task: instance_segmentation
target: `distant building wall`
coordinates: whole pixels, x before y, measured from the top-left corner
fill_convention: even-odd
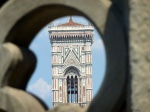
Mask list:
[[[68,103],[79,104],[80,106],[84,106],[92,100],[92,53],[91,49],[94,37],[94,28],[93,26],[78,24],[80,23],[76,23],[72,20],[71,16],[68,22],[57,26],[50,26],[49,29],[49,33],[52,50],[52,83],[53,87],[52,91],[53,95],[53,106],[55,106],[61,103]]]

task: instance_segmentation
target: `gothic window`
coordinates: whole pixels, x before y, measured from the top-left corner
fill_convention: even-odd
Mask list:
[[[53,63],[57,63],[57,56],[55,55],[53,55]]]
[[[90,54],[90,64],[92,62],[92,58]]]
[[[90,55],[88,55],[88,63],[90,63]]]
[[[84,51],[84,47],[82,47],[82,51]]]
[[[85,63],[85,56],[83,54],[81,58],[82,58],[82,63]]]
[[[62,47],[60,46],[57,47],[57,52],[61,52]]]
[[[53,54],[52,59],[53,64],[54,63],[55,57]]]
[[[89,91],[90,95],[89,96],[89,100],[91,100],[91,95],[92,97],[91,91]]]
[[[70,103],[78,103],[78,81],[77,76],[70,75],[72,76],[68,77],[70,76],[67,76],[67,102]],[[73,71],[71,72],[70,70],[70,74],[73,74],[75,72]]]
[[[60,51],[60,49],[58,45],[57,50],[59,53]]]
[[[58,59],[59,59],[59,63],[61,63],[61,56],[59,56]]]
[[[59,89],[60,93],[60,97],[62,97],[61,91],[62,91],[61,85]]]
[[[53,86],[53,90],[54,88],[54,79],[51,81],[53,82],[52,84]]]
[[[83,65],[82,70],[82,72],[85,72],[85,67]]]
[[[89,67],[87,65],[87,74],[89,74]]]
[[[54,101],[56,101],[56,91],[54,94],[55,97]]]
[[[62,70],[60,66],[58,69],[58,73],[62,73]]]
[[[56,88],[56,79],[54,79],[55,83],[55,90]]]
[[[89,99],[89,91],[86,91],[87,98],[87,102]]]
[[[52,92],[53,98],[52,96],[54,102],[54,92]]]
[[[57,47],[55,45],[54,50],[54,52],[57,52]]]
[[[55,55],[55,60],[56,58],[55,63],[58,63],[58,57],[59,56]]]
[[[86,56],[86,61],[88,64],[88,53]]]
[[[83,86],[83,96],[85,96],[85,86]]]

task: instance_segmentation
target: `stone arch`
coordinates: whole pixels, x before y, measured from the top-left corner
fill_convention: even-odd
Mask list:
[[[116,107],[120,108],[120,103],[123,99],[123,94],[125,85],[126,71],[127,67],[125,63],[126,63],[126,44],[124,36],[120,35],[114,39],[119,41],[110,41],[107,34],[111,31],[106,29],[104,33],[104,30],[104,26],[109,27],[110,24],[105,24],[108,9],[109,5],[105,5],[105,1],[101,0],[94,2],[90,0],[86,0],[80,1],[84,3],[77,2],[73,0],[50,0],[44,1],[38,0],[30,1],[19,1],[11,0],[6,3],[2,8],[0,14],[0,26],[2,27],[0,30],[1,37],[0,38],[0,43],[2,46],[0,50],[1,55],[0,56],[1,61],[0,66],[5,65],[0,73],[0,87],[8,85],[14,87],[25,90],[26,85],[34,69],[36,63],[36,59],[34,55],[28,48],[29,44],[40,29],[49,22],[57,18],[71,14],[74,15],[83,15],[89,19],[96,26],[97,30],[101,33],[104,43],[106,47],[107,63],[106,77],[101,89],[98,93],[96,97],[91,104],[89,111],[91,110],[95,112],[100,110],[101,111],[110,112],[116,108]],[[116,15],[112,13],[113,19],[116,20]],[[19,77],[20,80],[15,79],[15,77]],[[25,7],[15,7],[16,6],[23,6]],[[113,87],[108,89],[110,85]],[[116,94],[115,90],[119,90]],[[116,26],[117,28],[120,28],[120,26]],[[13,11],[15,13],[9,13]],[[50,13],[54,11],[56,13]],[[119,25],[118,21],[116,25]],[[110,97],[104,97],[105,95]],[[117,62],[119,63],[114,63],[114,61]],[[122,33],[124,31],[119,31]],[[30,61],[33,59],[35,61]],[[117,88],[119,84],[119,89]],[[15,82],[15,85],[12,83]],[[103,33],[105,37],[103,37]]]

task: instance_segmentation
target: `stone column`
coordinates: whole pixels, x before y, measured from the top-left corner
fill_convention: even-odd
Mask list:
[[[78,81],[78,103],[80,103],[80,77],[77,77]]]

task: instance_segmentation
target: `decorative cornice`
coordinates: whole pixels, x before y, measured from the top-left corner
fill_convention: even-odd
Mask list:
[[[54,41],[57,41],[56,39],[60,39],[59,41],[62,40],[62,41],[65,40],[70,39],[68,40],[72,39],[70,40],[77,39],[75,40],[86,39],[90,39],[92,42],[93,44],[94,32],[94,27],[90,25],[69,25],[74,23],[75,24],[72,20],[71,17],[68,23],[57,26],[50,26],[49,29],[49,35],[51,43],[54,39]],[[76,24],[78,24],[77,22]]]
[[[83,37],[84,38],[89,37],[93,37],[95,35],[91,33],[81,33],[83,34],[77,33],[69,33],[71,34],[67,33],[68,34],[62,33],[53,33],[55,34],[51,34],[50,37],[52,39],[61,38],[65,39],[66,38],[70,38],[70,36],[73,40],[74,37]]]
[[[75,31],[75,30],[79,31],[83,31],[87,30],[90,31],[94,31],[94,27],[90,25],[87,25],[83,26],[58,26],[60,27],[56,26],[49,26],[48,29],[49,27],[49,32],[56,31],[73,31],[71,30]]]

